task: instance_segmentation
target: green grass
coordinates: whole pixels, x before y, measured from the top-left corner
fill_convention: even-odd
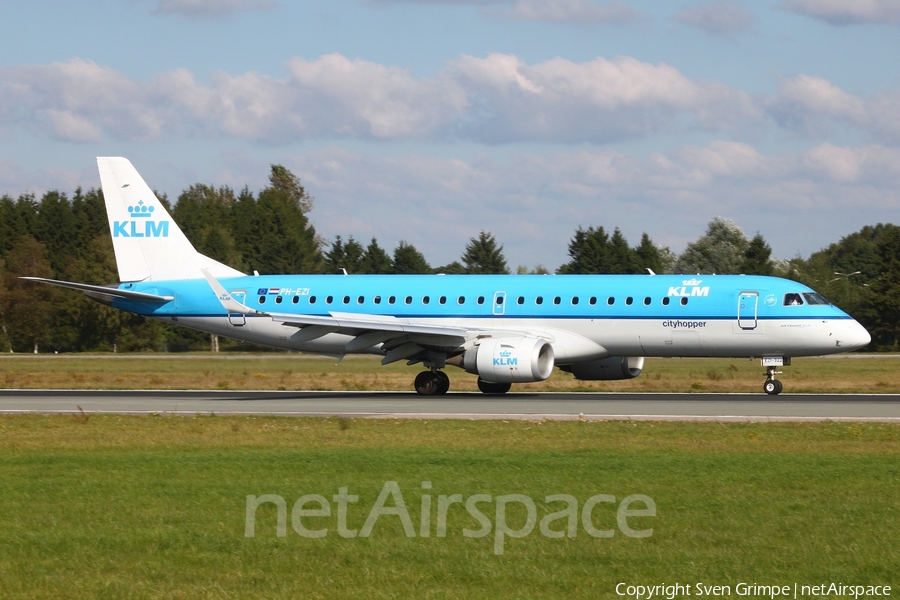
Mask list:
[[[260,354],[78,355],[0,355],[0,388],[127,389],[227,389],[407,391],[412,389],[412,381],[422,365],[408,366],[402,363],[382,366],[377,357],[349,356],[336,365],[335,359],[273,352]],[[736,359],[658,359],[646,359],[644,373],[632,380],[591,382],[579,381],[558,370],[545,382],[517,385],[513,389],[528,391],[702,392],[760,392],[765,373],[758,360]],[[870,393],[900,393],[900,356],[852,355],[846,357],[794,359],[792,366],[782,368],[786,392],[823,393],[865,392]],[[452,391],[477,391],[476,376],[455,368],[448,368]]]
[[[898,584],[900,513],[900,427],[889,424],[711,424],[695,423],[431,421],[197,416],[193,417],[55,416],[0,416],[0,597],[22,598],[612,598],[616,583],[704,582],[734,586],[737,582]],[[369,538],[343,539],[335,533],[335,517],[307,518],[308,527],[330,529],[324,539],[301,538],[288,524],[286,537],[277,537],[274,506],[259,507],[254,538],[244,537],[246,495],[278,494],[291,506],[302,494],[319,494],[329,499],[344,486],[360,500],[349,508],[348,526],[359,530],[386,481],[398,481],[413,522],[418,530],[421,496],[447,494],[525,494],[536,501],[538,519],[562,507],[542,502],[548,494],[572,494],[580,504],[595,494],[648,495],[656,503],[656,517],[631,517],[630,526],[654,529],[651,537],[635,540],[617,531],[609,540],[589,537],[579,521],[576,538],[549,539],[536,530],[522,539],[506,539],[503,555],[494,554],[494,537],[464,538],[462,528],[478,529],[478,523],[458,504],[448,512],[447,537],[435,538],[433,513],[430,537],[406,537],[397,516],[381,516]],[[615,506],[606,504],[594,510],[595,527],[616,528]],[[525,512],[515,505],[507,515],[513,528],[524,524]],[[494,521],[493,504],[480,506]]]

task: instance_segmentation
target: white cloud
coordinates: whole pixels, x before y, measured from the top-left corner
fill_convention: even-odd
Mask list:
[[[786,9],[796,13],[813,17],[823,20],[834,25],[844,25],[868,22],[896,24],[900,23],[900,4],[895,0],[784,0],[783,5]]]
[[[43,113],[49,120],[53,134],[59,139],[78,142],[99,141],[103,138],[100,129],[84,117],[74,114],[69,110],[46,109]]]
[[[460,137],[493,143],[523,140],[576,142],[580,141],[605,142],[642,136],[655,132],[679,129],[679,119],[688,118],[692,126],[711,129],[726,129],[757,115],[748,95],[719,84],[691,80],[669,65],[645,63],[631,57],[619,57],[613,60],[600,58],[584,63],[576,63],[560,58],[529,66],[511,55],[492,54],[485,58],[462,57],[451,64],[454,77],[467,91],[474,107],[459,124]]]
[[[672,17],[675,21],[698,28],[709,33],[722,35],[751,29],[755,21],[754,15],[745,10],[742,6],[734,2],[719,1],[713,3],[697,5],[686,9]]]
[[[210,84],[199,82],[189,70],[179,69],[159,74],[150,84],[134,81],[110,68],[80,59],[43,66],[23,66],[1,69],[0,126],[25,125],[61,139],[84,141],[110,136],[121,139],[146,139],[178,134],[204,137],[229,136],[277,144],[309,139],[438,140],[463,139],[487,144],[523,141],[606,142],[689,128],[729,130],[758,115],[749,95],[720,84],[689,79],[673,67],[625,57],[577,63],[559,58],[530,65],[511,55],[492,54],[482,59],[464,55],[431,78],[414,78],[409,70],[333,54],[310,60],[295,58],[287,62],[287,77],[279,78],[252,72],[238,74],[218,73]]]
[[[603,4],[589,0],[517,0],[511,9],[504,11],[491,11],[487,13],[506,18],[516,20],[562,23],[591,24],[627,24],[639,21],[645,18],[643,14],[626,4],[618,1]]]
[[[142,139],[156,137],[161,133],[162,121],[151,87],[134,82],[113,69],[86,60],[74,59],[67,62],[47,65],[8,67],[0,70],[0,102],[3,106],[2,113],[11,122],[21,123],[42,133],[64,141],[97,141],[102,132],[113,132],[120,137],[128,139]]]
[[[183,16],[197,18],[222,16],[244,11],[270,9],[276,6],[275,2],[271,0],[153,0],[154,7],[151,12],[155,14],[175,14]]]
[[[445,264],[457,258],[467,240],[483,228],[494,233],[512,264],[543,264],[554,269],[565,261],[566,245],[578,226],[601,225],[610,230],[619,225],[631,243],[637,243],[645,230],[654,241],[678,250],[701,234],[708,220],[717,213],[730,217],[749,232],[761,231],[780,256],[790,258],[800,250],[806,255],[863,226],[878,221],[900,221],[900,150],[881,146],[840,147],[823,144],[797,154],[764,155],[748,145],[719,139],[703,146],[686,146],[666,155],[658,154],[642,159],[611,149],[565,152],[541,156],[519,154],[504,160],[481,156],[467,160],[413,156],[385,158],[332,149],[296,156],[288,163],[318,199],[312,217],[319,232],[329,239],[338,234],[364,240],[376,237],[383,247],[393,248],[401,238],[416,245],[433,264]]]
[[[856,126],[868,132],[873,138],[888,141],[900,141],[900,92],[892,91],[876,94],[869,100],[850,93],[821,78],[805,75],[801,75],[789,80],[784,81],[777,95],[766,102],[768,110],[783,127],[801,130],[812,136],[820,136],[825,123],[829,121]]]

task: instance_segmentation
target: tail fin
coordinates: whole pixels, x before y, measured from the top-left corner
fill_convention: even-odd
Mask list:
[[[204,277],[201,268],[206,269],[216,276],[224,278],[242,276],[242,273],[198,253],[127,158],[98,156],[97,160],[119,274],[120,281],[193,279]]]

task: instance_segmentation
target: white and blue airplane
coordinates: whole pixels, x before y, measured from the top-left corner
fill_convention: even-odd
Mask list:
[[[871,337],[859,323],[804,284],[775,277],[726,275],[617,275],[518,276],[504,275],[247,275],[197,252],[129,161],[120,157],[97,158],[120,280],[119,284],[95,285],[38,278],[27,279],[79,290],[94,300],[125,311],[219,335],[285,349],[340,357],[354,352],[381,355],[383,364],[403,360],[426,367],[414,380],[415,391],[425,395],[447,393],[451,382],[443,370],[449,364],[477,375],[479,389],[486,394],[505,394],[513,384],[547,380],[555,366],[582,380],[617,380],[638,377],[646,357],[714,357],[759,358],[766,369],[764,392],[776,395],[783,390],[775,370],[795,357],[848,352],[868,345]]]

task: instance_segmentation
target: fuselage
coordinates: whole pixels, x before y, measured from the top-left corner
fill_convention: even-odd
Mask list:
[[[870,336],[854,319],[801,283],[775,277],[718,275],[409,275],[262,275],[220,279],[221,284],[240,303],[259,312],[324,316],[345,314],[382,316],[423,323],[499,331],[525,332],[551,341],[557,364],[563,365],[608,356],[705,356],[714,357],[809,356],[851,351],[869,344]],[[121,283],[118,288],[175,297],[164,305],[115,298],[116,308],[221,335],[287,349],[343,355],[354,336],[334,332],[305,342],[296,327],[279,323],[264,315],[228,314],[205,279]],[[378,345],[363,351],[380,353]]]

